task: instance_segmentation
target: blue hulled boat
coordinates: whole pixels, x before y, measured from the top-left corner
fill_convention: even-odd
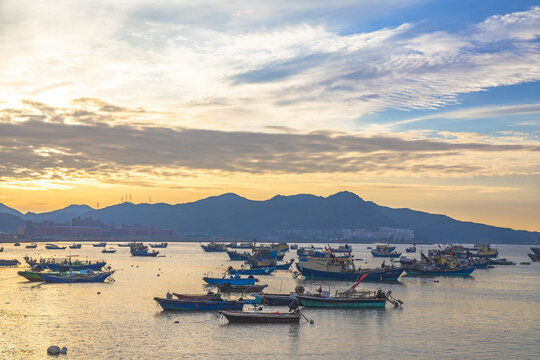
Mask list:
[[[248,260],[251,256],[252,255],[246,252],[242,253],[241,253],[231,250],[226,250],[226,252],[231,260],[236,261],[244,261]]]
[[[160,305],[163,310],[170,311],[208,311],[231,310],[242,310],[244,303],[241,301],[217,300],[190,300],[154,297],[154,300]]]
[[[55,244],[46,244],[45,247],[45,249],[54,250],[62,250],[66,249],[66,246],[61,247]]]
[[[371,252],[371,254],[375,257],[398,258],[402,254],[394,251],[390,252],[386,251],[380,251],[376,249],[372,249]]]
[[[156,257],[159,253],[159,251],[149,251],[148,247],[146,246],[142,243],[134,243],[130,244],[130,252],[132,256],[147,257]]]
[[[318,270],[311,268],[307,268],[298,263],[297,267],[300,273],[307,279],[323,279],[345,281],[355,281],[364,274],[368,274],[364,281],[372,282],[385,281],[397,281],[404,271],[403,267],[389,267],[378,269],[364,269],[353,271],[345,271],[339,272]]]
[[[211,277],[206,276],[202,278],[205,282],[211,285],[222,285],[226,284],[231,285],[253,285],[259,280],[250,275],[248,278],[243,278],[238,274],[233,275],[227,275],[221,278]]]

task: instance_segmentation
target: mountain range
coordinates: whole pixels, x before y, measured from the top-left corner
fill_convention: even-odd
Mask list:
[[[12,232],[26,220],[49,220],[63,222],[79,216],[100,219],[105,223],[154,225],[160,227],[175,228],[181,235],[196,235],[250,237],[262,237],[276,234],[280,230],[320,230],[361,229],[376,230],[381,226],[410,229],[414,230],[416,242],[455,243],[476,243],[480,242],[518,244],[531,244],[540,243],[540,232],[517,230],[455,220],[447,216],[427,213],[404,208],[396,209],[378,205],[370,201],[365,201],[355,194],[345,191],[326,197],[304,194],[289,196],[278,195],[266,201],[253,201],[231,193],[182,204],[135,204],[128,202],[114,205],[101,209],[94,209],[86,205],[71,205],[63,209],[44,213],[30,213],[23,214],[0,203],[0,231]]]

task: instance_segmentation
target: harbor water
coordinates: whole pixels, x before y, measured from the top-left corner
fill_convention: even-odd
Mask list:
[[[84,243],[82,249],[46,250],[41,242],[35,250],[4,243],[3,259],[17,258],[24,263],[23,256],[42,257],[77,255],[81,259],[106,259],[115,270],[114,282],[93,284],[53,284],[31,283],[16,274],[25,264],[15,268],[0,268],[0,359],[43,359],[50,345],[67,346],[68,354],[58,359],[360,359],[532,359],[540,356],[540,262],[520,266],[527,259],[528,246],[498,245],[499,255],[515,262],[516,266],[498,266],[492,269],[475,270],[471,278],[438,277],[434,278],[402,277],[398,283],[388,284],[363,283],[362,288],[391,290],[394,297],[405,302],[401,310],[388,304],[386,310],[366,309],[303,309],[304,314],[315,322],[311,324],[303,321],[299,324],[230,324],[217,313],[191,313],[163,312],[153,299],[170,291],[185,293],[202,293],[210,289],[203,285],[202,277],[209,271],[218,276],[229,266],[239,267],[241,262],[229,261],[226,253],[204,253],[198,243],[170,243],[168,248],[158,250],[166,256],[154,258],[131,257],[128,248],[107,244],[119,250],[114,254],[102,254],[101,249]],[[259,276],[260,284],[269,283],[266,292],[290,292],[300,284],[308,290],[322,286],[324,290],[344,289],[352,283],[295,279],[291,272],[279,270],[268,276]],[[380,266],[383,260],[372,257],[365,244],[353,244],[356,263],[364,267]],[[285,307],[265,307],[265,311],[286,311]],[[296,250],[288,251],[285,261],[295,256]],[[398,245],[396,250],[404,252],[406,245]],[[435,246],[422,246],[424,251]],[[419,257],[419,253],[411,254],[403,255]]]

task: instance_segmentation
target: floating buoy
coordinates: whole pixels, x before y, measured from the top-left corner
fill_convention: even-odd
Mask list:
[[[180,322],[177,320],[173,322],[176,324],[178,324]]]
[[[157,274],[158,278],[160,275],[161,274]]]
[[[67,354],[67,347],[64,346],[60,351],[60,353],[64,355]]]
[[[47,349],[47,353],[51,355],[58,355],[62,352],[61,351],[60,347],[56,346],[51,346]]]

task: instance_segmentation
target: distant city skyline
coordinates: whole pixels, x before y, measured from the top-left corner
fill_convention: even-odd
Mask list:
[[[265,200],[274,196],[309,193],[324,197],[345,189],[377,204],[444,214],[456,219],[540,232],[540,8],[537,1],[491,1],[487,2],[416,0],[365,1],[229,2],[138,1],[134,2],[77,1],[41,3],[23,0],[0,3],[0,76],[0,202],[21,211],[45,212],[79,203],[102,208],[127,200],[137,203],[182,203],[230,192],[255,200]]]

